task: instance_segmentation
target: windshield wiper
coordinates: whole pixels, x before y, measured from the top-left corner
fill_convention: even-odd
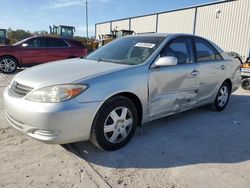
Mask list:
[[[111,63],[122,64],[128,64],[126,62],[117,60],[110,60]]]
[[[98,63],[103,62],[111,62],[109,60],[101,58],[96,59],[92,59],[85,57],[84,59],[97,61]]]
[[[91,60],[96,60],[98,63],[103,62],[111,63],[122,64],[129,64],[123,61],[108,59],[103,58],[99,58],[97,59],[93,59]]]
[[[111,62],[108,60],[103,58],[102,58],[95,59],[98,61],[98,63],[103,62]]]

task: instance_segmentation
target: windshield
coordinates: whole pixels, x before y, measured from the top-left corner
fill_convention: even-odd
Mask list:
[[[134,37],[125,37],[118,39],[117,39],[94,52],[87,56],[86,58],[92,60],[105,61],[109,62],[122,64],[137,65],[143,63],[154,52],[159,46],[163,41],[166,37],[152,36],[138,36]]]

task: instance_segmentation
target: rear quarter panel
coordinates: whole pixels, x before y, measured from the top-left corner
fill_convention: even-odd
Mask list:
[[[235,59],[226,53],[225,52],[221,52],[221,54],[223,58],[226,62],[225,64],[226,66],[226,76],[231,80],[232,84],[232,93],[240,87],[241,79],[241,72],[240,70],[241,66],[241,62],[239,60]]]

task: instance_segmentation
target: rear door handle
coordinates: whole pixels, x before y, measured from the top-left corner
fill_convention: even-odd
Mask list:
[[[221,70],[225,70],[225,65],[221,65],[220,68]]]
[[[200,72],[196,70],[193,70],[191,73],[192,76],[196,76],[199,75]]]

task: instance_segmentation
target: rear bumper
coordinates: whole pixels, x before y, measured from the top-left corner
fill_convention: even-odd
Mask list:
[[[241,76],[246,77],[250,77],[250,72],[241,72]]]
[[[100,106],[102,102],[80,103],[74,99],[60,103],[41,103],[29,101],[22,98],[17,98],[10,96],[7,88],[4,92],[4,102],[7,120],[13,127],[26,134],[38,140],[46,143],[55,144],[61,144],[87,140],[89,139],[92,123],[96,113]]]

